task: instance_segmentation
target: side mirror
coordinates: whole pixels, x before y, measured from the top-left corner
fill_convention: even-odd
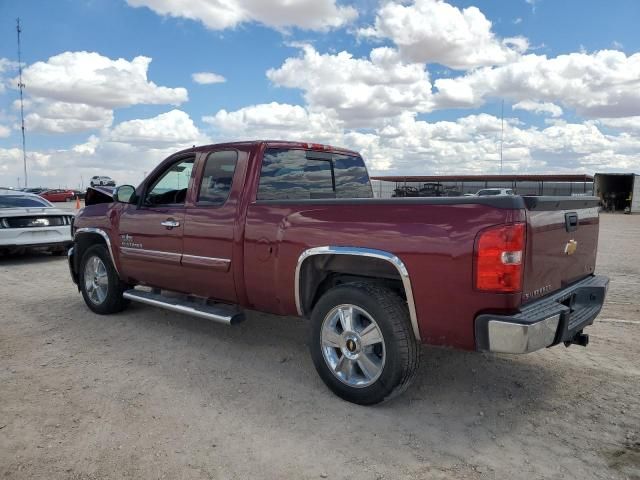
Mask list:
[[[113,197],[116,202],[125,203],[130,203],[135,196],[135,187],[128,185],[123,185],[116,188],[113,193]]]

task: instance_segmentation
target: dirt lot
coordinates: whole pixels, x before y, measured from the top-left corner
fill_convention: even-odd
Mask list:
[[[124,478],[300,479],[537,478],[640,478],[640,216],[603,215],[598,271],[612,277],[609,298],[598,322],[588,330],[592,340],[588,348],[558,347],[518,358],[424,348],[419,376],[410,390],[392,402],[371,409],[351,405],[330,394],[316,374],[306,348],[307,324],[299,319],[252,314],[239,327],[227,327],[139,305],[113,317],[101,317],[90,313],[69,279],[65,259],[36,254],[0,260],[0,478],[58,478],[81,479]]]

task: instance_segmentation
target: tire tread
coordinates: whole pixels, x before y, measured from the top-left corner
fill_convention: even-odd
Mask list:
[[[369,399],[363,398],[355,394],[351,395],[344,395],[329,384],[327,385],[337,394],[350,401],[365,405],[385,402],[394,398],[406,390],[415,378],[419,366],[420,354],[419,344],[415,337],[410,320],[408,308],[406,301],[391,289],[371,283],[363,282],[354,282],[339,285],[326,292],[325,296],[329,294],[338,295],[344,291],[351,289],[356,289],[375,301],[384,318],[376,319],[377,322],[384,321],[393,332],[394,346],[397,352],[400,377],[390,389],[384,393],[383,398],[378,394]],[[319,317],[315,315],[315,308],[314,311],[315,321],[319,321]],[[316,306],[322,302],[321,298]],[[312,337],[312,342],[316,341]]]
[[[80,287],[87,306],[94,312],[101,315],[116,313],[122,311],[130,302],[122,296],[123,293],[128,287],[119,277],[111,261],[110,255],[106,245],[100,244],[95,244],[88,248],[84,253],[80,264],[79,275]],[[92,255],[97,255],[104,263],[107,270],[109,281],[109,286],[106,300],[102,304],[98,305],[93,304],[88,298],[84,288],[83,278],[86,261]]]

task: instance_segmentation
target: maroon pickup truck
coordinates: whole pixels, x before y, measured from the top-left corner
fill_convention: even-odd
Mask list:
[[[589,337],[582,332],[600,312],[608,286],[608,278],[594,275],[599,223],[597,198],[496,196],[492,197],[374,198],[365,164],[357,152],[322,145],[275,141],[256,141],[211,145],[181,151],[164,160],[137,188],[122,185],[113,191],[88,191],[86,207],[78,214],[73,225],[74,246],[69,253],[70,272],[91,311],[101,314],[116,313],[131,300],[232,325],[242,320],[244,309],[311,318],[310,352],[317,371],[329,388],[343,399],[360,404],[373,404],[390,398],[407,388],[418,368],[420,343],[470,350],[509,353],[525,353],[562,343],[586,345]]]

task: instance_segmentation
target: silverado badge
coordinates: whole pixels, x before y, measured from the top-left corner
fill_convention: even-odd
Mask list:
[[[576,252],[578,244],[577,241],[576,241],[572,239],[568,241],[566,245],[565,244],[564,253],[567,255],[572,255]]]
[[[122,247],[131,248],[136,248],[141,249],[143,244],[135,242],[133,238],[128,234],[122,234],[124,235],[120,235],[121,241],[121,245]]]

